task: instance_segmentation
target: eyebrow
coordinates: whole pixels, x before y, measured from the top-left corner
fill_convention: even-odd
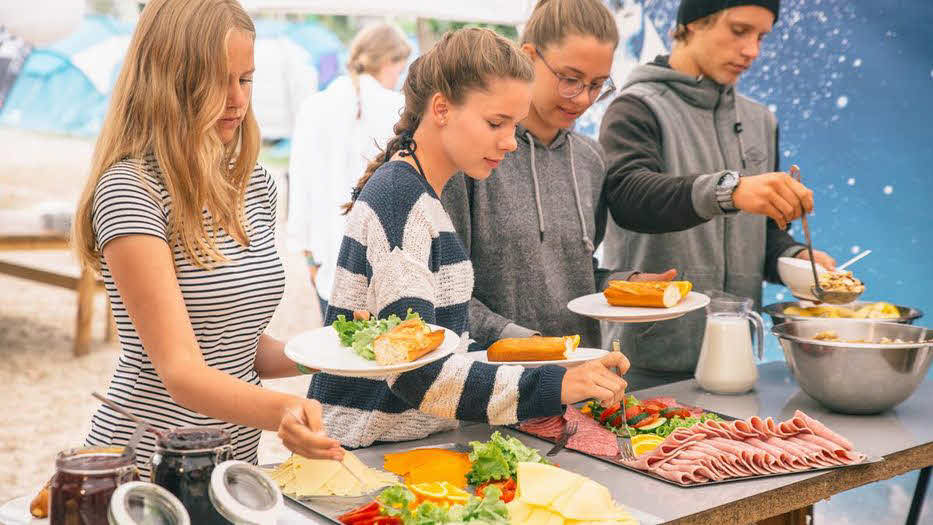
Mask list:
[[[495,118],[499,118],[507,120],[512,120],[515,118],[514,116],[502,113],[501,113],[494,115]]]
[[[563,69],[568,70],[581,77],[585,76],[584,72],[575,68],[571,66],[564,66]],[[594,77],[593,82],[601,79],[605,80],[610,77],[607,75],[600,77]]]
[[[241,76],[243,75],[247,75],[252,74],[255,72],[255,68],[254,68],[242,73]]]

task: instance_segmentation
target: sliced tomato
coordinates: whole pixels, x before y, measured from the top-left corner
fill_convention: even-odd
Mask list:
[[[648,401],[643,403],[644,410],[651,413],[655,414],[660,413],[661,409],[662,410],[668,407],[662,403],[655,401]]]
[[[666,409],[661,412],[661,416],[666,418],[679,417],[686,418],[691,417],[691,413],[687,410],[683,408],[679,407],[671,407]]]
[[[619,427],[622,425],[623,417],[624,419],[624,414],[619,414],[610,422],[611,426],[615,427]]]
[[[625,411],[625,419],[628,420],[632,419],[635,416],[643,412],[643,408],[638,405],[628,407]]]
[[[341,523],[348,524],[356,523],[358,519],[373,516],[379,515],[381,506],[378,502],[374,501],[370,503],[348,512],[338,517],[338,519]],[[374,512],[376,514],[370,514]]]
[[[608,421],[614,414],[620,410],[621,405],[617,404],[608,408],[602,413],[600,417],[600,421],[604,423]]]
[[[647,417],[637,422],[633,426],[636,428],[641,428],[647,426],[656,421],[661,417],[657,414],[652,414]]]
[[[500,499],[504,502],[507,503],[514,499],[516,488],[516,484],[514,479],[510,478],[508,480],[487,482],[480,485],[476,488],[475,495],[480,498],[485,497],[484,492],[488,486],[496,486],[500,489],[501,493]]]
[[[381,516],[374,519],[367,525],[402,525],[402,521],[400,517],[392,516]]]

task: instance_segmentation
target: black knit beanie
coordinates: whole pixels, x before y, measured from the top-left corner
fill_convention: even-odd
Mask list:
[[[775,22],[777,22],[780,5],[780,0],[682,0],[677,15],[677,25],[686,25],[692,22],[727,8],[749,5],[759,6],[768,9],[773,13]]]

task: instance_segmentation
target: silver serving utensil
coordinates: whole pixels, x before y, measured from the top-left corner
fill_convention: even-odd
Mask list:
[[[814,284],[811,288],[811,292],[820,302],[824,302],[830,304],[847,304],[858,299],[862,292],[836,291],[831,291],[823,289],[819,283],[819,277],[816,270],[811,237],[806,214],[805,212],[801,217],[806,241],[806,246],[814,279]],[[792,165],[788,173],[799,182],[801,181],[800,171],[798,165]]]
[[[836,267],[836,271],[841,271],[850,265],[858,261],[873,252],[869,249],[864,251],[853,257],[841,265]]]
[[[631,461],[635,459],[635,455],[631,445],[630,439],[631,435],[625,416],[625,401],[623,400],[620,409],[624,432],[624,438],[621,437],[617,438],[617,442],[619,451],[619,455],[616,459]],[[621,345],[619,339],[614,339],[612,342],[612,352],[621,352]],[[617,373],[621,374],[617,368]]]
[[[559,453],[566,445],[571,437],[578,431],[578,424],[574,421],[569,421],[565,426],[560,437],[554,447],[551,448],[546,454],[547,457],[552,457]]]

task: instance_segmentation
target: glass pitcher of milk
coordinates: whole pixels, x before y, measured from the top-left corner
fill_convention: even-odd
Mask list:
[[[707,321],[695,377],[700,386],[707,391],[722,394],[739,394],[747,392],[753,388],[758,378],[755,356],[752,351],[752,343],[749,321],[754,324],[756,331],[758,359],[763,359],[764,349],[762,317],[752,309],[753,300],[722,293],[711,295],[711,300],[707,308]]]

